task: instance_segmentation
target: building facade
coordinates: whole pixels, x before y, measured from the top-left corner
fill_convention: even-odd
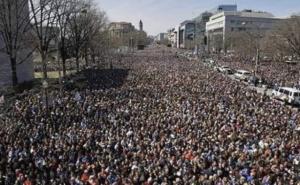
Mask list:
[[[221,50],[225,50],[225,42],[229,36],[233,33],[237,31],[266,31],[272,29],[274,25],[279,19],[274,18],[272,14],[265,12],[260,12],[249,10],[245,10],[241,11],[228,11],[220,12],[210,17],[210,20],[206,24],[206,32],[208,40],[208,46],[209,50],[214,50],[212,51]]]
[[[191,20],[189,20],[182,22],[179,26],[177,32],[177,48],[183,48],[190,49],[190,47],[195,44],[193,44],[195,39],[195,21]]]
[[[124,35],[134,31],[135,29],[135,28],[131,23],[125,22],[112,22],[112,24],[111,22],[109,26],[110,36],[113,37],[123,37]]]
[[[206,23],[213,14],[224,11],[236,11],[237,9],[237,5],[220,5],[215,8],[209,11],[204,12],[194,19],[182,22],[180,25],[173,28],[169,34],[170,35],[169,37],[173,47],[181,48],[192,49],[196,47],[200,50],[205,50],[206,46]],[[175,41],[173,40],[174,36],[176,37]]]
[[[176,28],[172,28],[168,30],[167,35],[169,42],[170,40],[171,46],[172,47],[177,47],[177,30]]]
[[[163,40],[168,40],[168,34],[166,33],[159,33],[155,38],[154,40],[158,42],[165,41]]]
[[[206,34],[206,24],[209,20],[209,19],[213,14],[210,12],[203,12],[205,13],[201,13],[198,17],[194,18],[195,24],[195,39],[198,51],[202,53],[206,50],[207,39]]]

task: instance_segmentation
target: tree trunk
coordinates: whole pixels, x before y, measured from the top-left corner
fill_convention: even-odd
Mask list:
[[[65,57],[62,57],[62,65],[63,75],[65,78],[66,74],[66,61]]]
[[[60,49],[62,61],[62,65],[63,75],[65,78],[66,74],[66,60],[67,56],[66,58],[65,45],[65,41],[64,37],[61,37],[61,45]]]
[[[86,65],[87,68],[89,64],[88,59],[87,48],[85,48],[85,53],[84,54]]]
[[[44,79],[48,79],[47,71],[47,67],[46,54],[43,54],[41,55],[42,59],[42,63],[43,71],[43,75]]]
[[[14,87],[17,86],[18,82],[17,71],[17,66],[16,68],[17,63],[16,65],[16,59],[14,58],[9,59],[11,60],[11,64],[12,76],[12,84]]]
[[[92,54],[92,60],[93,64],[96,64],[96,61],[95,56],[96,58],[95,54]]]
[[[80,69],[79,62],[79,57],[80,56],[76,55],[76,69],[78,73],[79,71],[79,67]]]

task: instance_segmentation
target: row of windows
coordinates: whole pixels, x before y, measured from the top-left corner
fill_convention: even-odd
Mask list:
[[[293,93],[283,89],[280,89],[279,92],[285,94],[286,95],[288,95],[292,96],[293,94]],[[295,98],[296,97],[300,97],[300,93],[294,93]]]
[[[224,22],[223,21],[219,21],[221,22],[218,22],[208,25],[207,26],[208,29],[211,28],[223,26]]]
[[[245,24],[250,25],[248,24],[253,24],[253,21],[248,21],[234,20],[230,20],[230,23],[233,24],[242,25],[240,24]]]
[[[244,27],[235,28],[231,27],[231,31],[233,32],[234,31],[246,31],[246,28]]]

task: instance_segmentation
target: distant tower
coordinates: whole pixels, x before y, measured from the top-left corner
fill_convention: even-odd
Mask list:
[[[143,23],[141,19],[139,23],[139,27],[140,29],[138,30],[143,31]]]

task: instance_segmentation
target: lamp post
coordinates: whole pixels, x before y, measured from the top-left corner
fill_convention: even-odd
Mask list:
[[[86,64],[85,64],[87,68],[88,66],[88,47],[89,35],[87,35],[85,39],[84,48],[84,55],[86,56],[84,56]],[[88,11],[87,6],[89,5],[84,5],[86,6],[82,8],[80,13],[82,14],[80,15],[83,15],[85,19],[87,18]],[[89,22],[88,20],[84,20],[86,21],[84,22]]]
[[[130,40],[131,45],[130,43],[131,47],[131,51],[133,54],[134,50],[133,41],[133,37],[131,35]]]
[[[262,37],[260,33],[258,33],[257,35],[253,34],[250,34],[252,33],[248,32],[246,27],[247,23],[245,22],[242,23],[242,24],[246,32],[246,33],[251,37],[249,38],[254,37],[256,44],[255,42],[256,46],[256,51],[255,64],[254,75],[257,76],[258,70],[259,61],[260,57],[260,50],[259,39],[263,38]],[[260,28],[261,27],[257,26],[257,31],[259,32]]]
[[[45,99],[46,109],[46,115],[48,116],[49,105],[48,102],[48,88],[49,86],[47,81],[45,79],[42,84],[42,86],[44,90]]]

